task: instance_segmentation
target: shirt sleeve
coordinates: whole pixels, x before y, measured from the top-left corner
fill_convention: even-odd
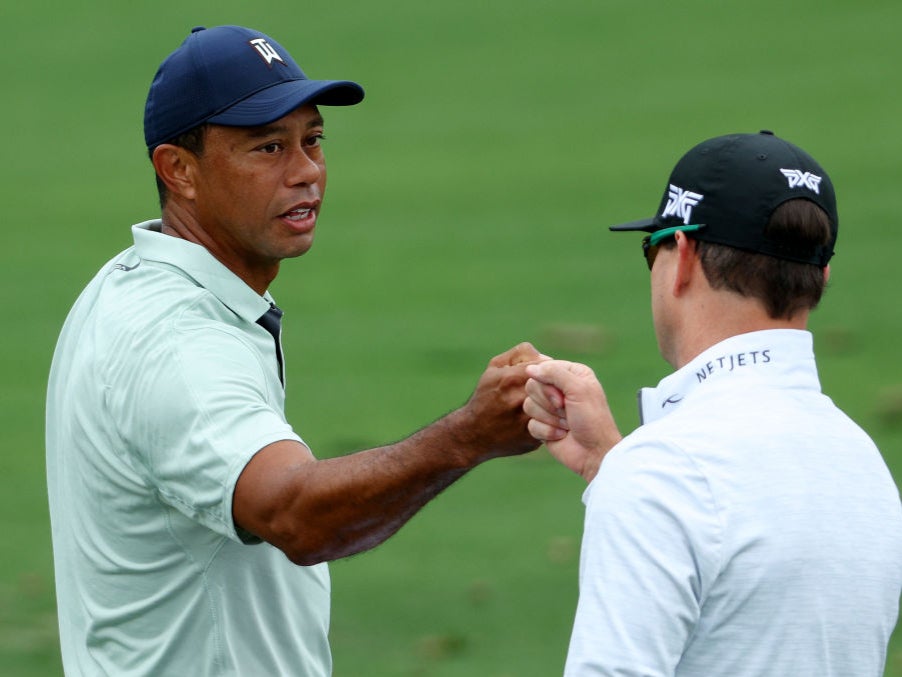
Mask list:
[[[609,453],[585,495],[586,513],[580,565],[580,595],[565,672],[565,676],[659,677],[672,676],[699,617],[706,593],[718,572],[722,535],[717,510],[705,477],[682,450],[655,443],[627,439]]]
[[[121,418],[128,433],[125,443],[128,451],[162,501],[194,520],[222,535],[241,542],[258,541],[236,530],[232,514],[232,498],[239,475],[254,454],[267,445],[280,440],[301,440],[284,418],[283,394],[274,365],[268,364],[250,339],[237,330],[213,326],[179,333],[177,337],[162,341],[147,354],[145,368],[136,370],[119,390],[117,418]]]

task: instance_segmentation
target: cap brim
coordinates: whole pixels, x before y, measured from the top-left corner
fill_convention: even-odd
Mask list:
[[[642,219],[621,224],[612,226],[608,229],[612,231],[641,231],[652,232],[660,228],[655,223],[655,217],[650,218]]]
[[[265,125],[278,119],[305,104],[344,106],[357,104],[364,99],[364,90],[359,84],[349,81],[333,81],[298,79],[282,82],[260,91],[238,102],[227,109],[211,117],[206,121],[215,124],[233,126],[252,126]]]

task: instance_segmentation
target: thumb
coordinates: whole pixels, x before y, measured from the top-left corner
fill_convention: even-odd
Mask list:
[[[490,360],[490,366],[495,367],[500,367],[515,366],[523,363],[535,361],[541,358],[541,355],[530,342],[522,342],[502,354],[495,357]]]
[[[549,360],[526,366],[527,376],[543,384],[553,386],[562,392],[567,399],[571,399],[584,389],[588,384],[597,383],[597,379],[592,369],[584,364],[560,360]]]

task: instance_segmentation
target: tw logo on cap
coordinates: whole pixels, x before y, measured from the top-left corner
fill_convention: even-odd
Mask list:
[[[683,189],[670,183],[669,187],[668,200],[662,214],[662,218],[670,216],[677,216],[682,218],[684,224],[689,225],[693,208],[705,197],[701,194]]]
[[[785,169],[781,168],[780,171],[786,177],[788,181],[789,188],[794,188],[800,186],[806,187],[819,195],[819,185],[823,177],[796,169]]]
[[[265,38],[258,38],[249,41],[249,43],[265,61],[271,69],[273,61],[277,61],[285,65],[284,60],[268,42]]]

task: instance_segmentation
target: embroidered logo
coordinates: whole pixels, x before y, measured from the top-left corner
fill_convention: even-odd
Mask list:
[[[669,405],[675,405],[682,401],[683,397],[682,395],[675,394],[672,395],[662,402],[661,407],[662,409]]]
[[[692,210],[703,198],[701,194],[686,190],[672,184],[669,185],[668,200],[661,217],[674,216],[682,217],[684,224],[688,225],[690,222]]]
[[[750,351],[717,357],[701,365],[695,375],[699,384],[716,373],[724,371],[731,372],[738,368],[770,363],[772,359],[771,354],[771,348],[764,348],[766,349]]]
[[[786,177],[788,181],[789,188],[804,187],[809,189],[818,194],[819,194],[819,185],[822,180],[822,177],[796,169],[787,169],[781,168],[780,171]]]
[[[257,38],[248,42],[266,62],[271,69],[273,61],[278,61],[284,65],[285,63],[281,56],[277,53],[273,47],[267,42],[265,38]]]

